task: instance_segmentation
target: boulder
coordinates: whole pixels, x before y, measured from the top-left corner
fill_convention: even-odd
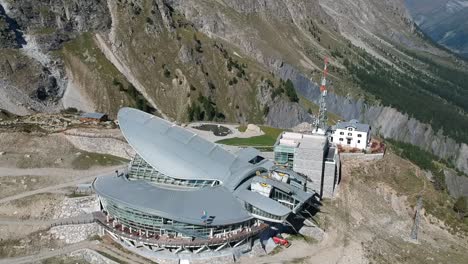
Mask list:
[[[309,226],[303,226],[299,231],[300,234],[304,236],[312,238],[318,241],[324,240],[323,239],[325,232],[321,229],[317,227]]]
[[[246,132],[249,131],[251,131],[257,133],[261,133],[261,130],[259,126],[252,124],[248,124],[247,127]]]
[[[267,254],[270,254],[275,248],[279,246],[279,245],[274,242],[272,238],[270,238],[270,240],[269,238],[265,244],[265,250]]]

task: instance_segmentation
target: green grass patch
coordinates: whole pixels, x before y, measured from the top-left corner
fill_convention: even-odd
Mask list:
[[[275,143],[278,137],[284,130],[282,129],[275,128],[264,126],[260,126],[261,130],[265,133],[264,135],[247,138],[236,138],[224,139],[216,142],[216,143],[228,145],[249,147],[272,147]]]
[[[78,198],[83,197],[90,196],[90,194],[86,194],[74,192],[72,193],[67,195],[68,198]]]
[[[54,33],[57,31],[53,28],[49,27],[41,27],[41,28],[34,30],[34,34],[39,35],[49,35]]]
[[[102,237],[96,234],[88,238],[88,240],[93,241],[102,241]]]
[[[95,166],[113,166],[127,163],[129,161],[128,160],[118,157],[112,155],[95,153],[88,152],[84,152],[72,161],[72,167],[75,169],[81,170],[85,170]]]

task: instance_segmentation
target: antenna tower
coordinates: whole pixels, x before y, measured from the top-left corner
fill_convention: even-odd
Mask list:
[[[326,79],[328,75],[328,59],[329,58],[325,57],[324,62],[324,68],[321,83],[320,89],[321,95],[319,103],[319,111],[318,118],[316,118],[314,123],[315,127],[315,128],[316,133],[320,127],[325,133],[327,130],[327,109],[326,102],[327,92],[326,83]]]

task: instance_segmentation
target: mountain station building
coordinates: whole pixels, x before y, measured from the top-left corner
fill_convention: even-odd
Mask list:
[[[137,154],[130,163],[126,172],[119,175],[98,177],[92,185],[98,197],[101,210],[96,217],[106,233],[127,246],[155,252],[164,251],[172,254],[185,253],[217,252],[226,248],[233,249],[243,246],[251,247],[253,240],[270,225],[289,225],[288,218],[301,213],[314,199],[315,193],[306,189],[307,178],[289,169],[276,166],[274,162],[264,158],[258,150],[251,148],[241,149],[236,153],[232,153],[188,130],[157,117],[135,109],[123,108],[118,113],[120,128],[125,138]]]

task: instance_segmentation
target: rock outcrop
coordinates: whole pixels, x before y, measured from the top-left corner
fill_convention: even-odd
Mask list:
[[[18,30],[18,26],[16,22],[7,15],[4,8],[0,4],[0,48],[19,48],[24,43],[24,39],[21,32]]]
[[[329,93],[327,99],[327,107],[329,111],[337,114],[346,120],[357,119],[371,125],[374,133],[385,137],[417,145],[423,149],[433,153],[437,156],[451,162],[460,170],[468,172],[468,145],[464,143],[458,143],[452,139],[443,135],[443,131],[434,131],[430,125],[421,122],[404,114],[393,108],[367,104],[361,99],[357,99],[341,96],[334,93]],[[311,82],[299,72],[290,68],[288,69],[277,69],[282,77],[292,79],[300,94],[312,101],[318,103],[320,91],[318,85]]]

